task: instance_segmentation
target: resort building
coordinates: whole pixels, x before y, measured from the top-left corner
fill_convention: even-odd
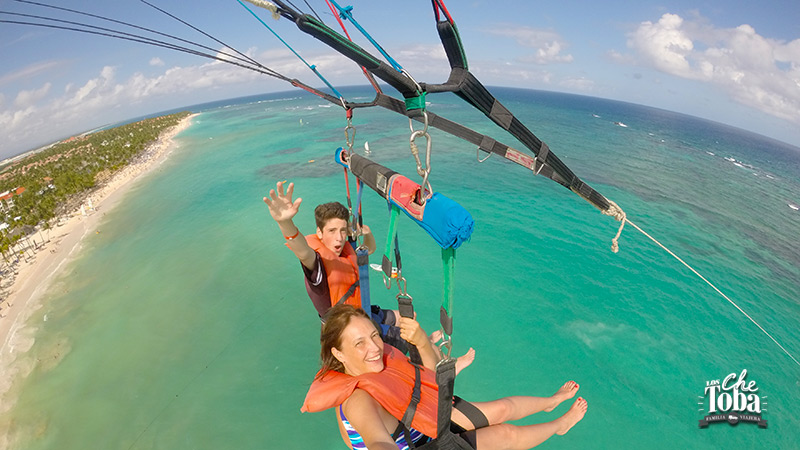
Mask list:
[[[25,192],[26,188],[22,187],[18,187],[18,188],[0,193],[0,211],[6,212],[10,212],[14,205],[13,198],[14,196],[18,196]]]

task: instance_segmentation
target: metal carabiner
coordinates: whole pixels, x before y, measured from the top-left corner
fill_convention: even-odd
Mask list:
[[[352,124],[352,120],[348,118],[347,121],[347,125],[344,130],[344,131],[348,153],[352,152],[356,132],[356,128]],[[352,135],[350,133],[352,129]]]
[[[450,359],[450,357],[452,350],[452,337],[445,337],[443,341],[438,345],[440,353],[444,356],[440,362]],[[442,330],[443,336],[448,336],[443,332]],[[446,353],[443,349],[447,349]]]
[[[418,175],[423,176],[425,170],[429,170],[430,161],[431,141],[430,135],[422,130],[415,130],[410,137],[410,146],[411,152],[416,161],[416,168]],[[415,140],[422,135],[426,140],[426,162],[424,167],[419,155],[419,150]]]
[[[431,156],[432,140],[430,134],[429,134],[423,130],[416,130],[411,134],[410,143],[411,153],[415,158],[417,166],[416,167],[418,175],[422,176],[423,178],[421,186],[428,191],[428,195],[423,195],[422,204],[424,205],[426,198],[433,193],[431,185],[428,180],[431,169]],[[426,140],[426,150],[425,165],[423,165],[419,155],[419,150],[415,141],[418,136],[423,136]]]
[[[358,218],[355,213],[351,212],[349,216],[349,224],[350,222],[349,228],[350,236],[360,247],[363,242],[363,234],[361,229],[358,225]],[[362,242],[358,242],[361,238]]]

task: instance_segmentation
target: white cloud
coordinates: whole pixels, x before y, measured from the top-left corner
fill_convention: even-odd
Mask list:
[[[148,77],[141,73],[134,74],[126,79],[118,80],[118,69],[111,66],[104,66],[96,76],[82,83],[68,83],[60,94],[47,96],[53,90],[50,82],[37,89],[18,92],[12,106],[0,101],[0,126],[6,138],[2,146],[3,153],[24,151],[47,140],[51,141],[96,126],[152,112],[148,109],[134,111],[133,106],[154,100],[162,100],[169,97],[184,98],[190,94],[201,92],[197,97],[199,102],[209,98],[208,92],[264,80],[264,75],[225,63],[215,61],[209,63],[183,67],[173,67],[156,76]],[[288,76],[298,76],[301,70],[308,71],[296,58],[283,57],[268,61],[279,63],[274,68],[279,71],[286,69]],[[321,57],[318,61],[318,67],[334,67],[342,63],[335,58]]]
[[[681,76],[691,76],[691,70],[687,56],[695,49],[692,41],[681,28],[684,19],[674,14],[664,14],[656,24],[649,21],[641,23],[636,31],[629,36],[628,45],[636,51],[644,61],[662,71]]]
[[[553,74],[545,70],[529,70],[525,68],[511,64],[501,65],[491,64],[487,65],[483,64],[475,64],[471,71],[480,79],[489,84],[514,85],[518,86],[522,83],[523,86],[541,84],[548,85],[553,83]]]
[[[149,65],[152,66],[156,66],[160,67],[165,65],[164,61],[157,57],[153,57],[149,62]]]
[[[51,83],[45,83],[41,88],[34,90],[26,90],[20,91],[15,99],[14,104],[15,107],[21,109],[25,109],[29,107],[46,96],[51,87]]]
[[[571,54],[561,54],[568,46],[558,33],[548,30],[537,29],[525,26],[504,24],[493,28],[487,32],[491,34],[513,38],[521,46],[535,49],[534,53],[525,56],[520,58],[520,62],[540,64],[561,63],[571,63],[574,59]]]
[[[573,90],[588,92],[594,91],[595,86],[595,82],[585,77],[580,77],[578,78],[571,78],[563,80],[558,83],[559,86]]]
[[[744,24],[735,28],[723,29],[707,25],[701,17],[688,21],[675,14],[664,14],[656,24],[649,21],[640,24],[636,30],[628,35],[628,47],[633,50],[638,64],[651,67],[668,74],[712,84],[727,92],[729,96],[738,102],[777,117],[800,124],[800,39],[788,42],[762,37],[751,25]]]
[[[38,74],[53,70],[62,64],[60,61],[45,61],[30,65],[16,71],[0,77],[0,86],[21,79],[27,79],[35,76]]]
[[[612,49],[606,53],[606,57],[613,62],[621,64],[632,64],[636,62],[633,56],[628,54],[623,54],[616,51]]]

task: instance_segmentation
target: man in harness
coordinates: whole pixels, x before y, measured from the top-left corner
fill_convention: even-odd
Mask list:
[[[284,182],[278,182],[275,189],[270,190],[269,195],[263,199],[269,208],[270,214],[277,224],[286,241],[286,245],[295,255],[302,264],[307,292],[320,318],[335,304],[348,304],[361,309],[361,290],[359,286],[359,270],[355,251],[350,241],[349,210],[339,202],[319,204],[315,209],[316,233],[307,236],[303,235],[293,221],[302,202],[302,198],[293,199],[294,184],[290,182],[284,190]],[[392,310],[385,310],[373,305],[367,313],[382,326],[384,332],[399,335],[399,330],[394,328],[398,314]],[[375,239],[367,225],[363,225],[360,232],[363,237],[363,245],[371,255],[376,249]]]
[[[278,225],[286,241],[286,245],[295,255],[301,263],[305,277],[306,290],[321,320],[330,308],[338,304],[348,304],[357,308],[362,307],[359,283],[359,270],[354,249],[349,240],[349,210],[339,202],[324,203],[315,208],[316,233],[305,237],[293,221],[302,202],[302,198],[293,199],[294,184],[290,182],[284,190],[284,182],[280,181],[263,200],[269,208],[270,214]],[[380,325],[382,337],[404,352],[408,351],[405,341],[400,335],[399,322],[400,315],[398,311],[383,309],[376,305],[371,305],[370,311],[366,311],[376,323]],[[362,225],[361,234],[364,238],[363,244],[371,255],[376,248],[376,241],[367,225]],[[468,352],[457,359],[460,370],[471,364],[475,357],[475,352],[471,347]],[[433,341],[441,340],[441,332],[437,331],[429,338]]]

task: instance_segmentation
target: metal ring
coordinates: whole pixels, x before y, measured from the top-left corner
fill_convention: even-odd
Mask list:
[[[539,175],[541,171],[545,164],[543,163],[542,162],[538,169],[534,171],[535,176],[536,175]],[[538,156],[537,156],[535,157],[534,158],[534,168],[536,168],[536,165],[538,161]]]
[[[426,133],[429,127],[429,121],[428,114],[426,110],[423,110],[423,121],[422,119],[423,125],[424,125],[422,131]],[[409,119],[409,127],[411,132],[415,132],[413,125],[413,120],[410,116]]]
[[[383,280],[384,284],[387,289],[391,289],[391,278],[386,276],[386,274],[382,272]]]
[[[479,151],[482,149],[478,148],[476,150],[476,157],[479,163],[482,163],[489,159],[492,155],[494,153],[490,152],[486,152],[489,154],[484,158],[482,160],[479,156]]]
[[[413,299],[407,293],[407,282],[405,278],[401,276],[400,270],[398,267],[397,287],[398,285],[398,296],[401,295],[409,299]],[[401,285],[401,281],[402,281],[402,288]]]

